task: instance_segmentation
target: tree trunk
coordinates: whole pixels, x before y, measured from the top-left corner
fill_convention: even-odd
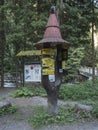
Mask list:
[[[20,47],[19,43],[17,39],[16,38],[14,42],[15,52],[15,58],[14,56],[15,60],[16,74],[16,87],[18,87],[18,70],[19,66],[18,59],[16,56],[18,52]],[[21,7],[22,5],[22,1],[16,0],[13,1],[14,6],[18,5],[17,4]],[[14,18],[16,19],[14,19],[16,27],[18,24],[18,17],[16,12],[13,12],[15,17]]]
[[[56,13],[59,24],[61,24],[62,20],[62,16],[63,6],[63,0],[57,0],[56,4],[57,8],[57,12],[56,10],[57,13]]]
[[[4,0],[1,0],[0,3],[1,10],[0,11],[0,21],[1,19],[0,24],[0,69],[1,83],[1,87],[4,87],[4,53],[6,41],[5,35],[5,31],[4,20],[5,20],[4,9],[2,8],[4,5]]]
[[[41,0],[37,0],[37,14],[39,15],[41,13],[41,9],[40,4],[41,6]]]
[[[52,93],[47,95],[48,101],[48,105],[49,113],[53,115],[57,115],[57,94],[58,92],[57,91],[53,91]]]
[[[58,94],[60,83],[59,81],[57,84],[57,79],[55,83],[54,82],[52,83],[50,82],[47,75],[43,75],[45,76],[42,76],[42,82],[43,86],[45,89],[47,93],[47,98],[48,106],[48,110],[51,115],[56,115],[57,113],[57,100]]]
[[[95,78],[95,54],[94,41],[94,4],[92,0],[92,81],[94,86]]]

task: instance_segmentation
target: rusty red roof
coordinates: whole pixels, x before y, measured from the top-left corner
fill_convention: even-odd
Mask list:
[[[68,46],[69,44],[70,43],[66,41],[62,38],[59,26],[59,24],[56,17],[55,13],[51,13],[48,21],[44,35],[42,40],[41,40],[37,43],[34,45],[37,47],[43,47],[43,45],[50,44],[52,46],[56,46],[58,44],[62,44],[64,46]]]

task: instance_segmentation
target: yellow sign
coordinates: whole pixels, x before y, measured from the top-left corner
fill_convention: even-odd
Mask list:
[[[41,54],[41,50],[30,50],[26,51],[21,51],[15,56],[40,56]]]
[[[42,75],[54,75],[55,73],[55,63],[54,56],[55,56],[57,52],[56,53],[56,49],[44,48],[46,49],[42,49],[42,53],[41,51],[42,55],[47,55],[47,57],[43,57],[42,60]]]
[[[46,68],[44,69],[42,69],[42,75],[54,75],[54,69]]]
[[[54,68],[54,59],[50,58],[42,58],[42,67],[50,67]]]
[[[42,49],[42,55],[56,55],[57,52],[56,49],[45,48],[47,49]]]

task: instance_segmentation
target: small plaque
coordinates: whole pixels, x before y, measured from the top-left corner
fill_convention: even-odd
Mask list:
[[[49,75],[49,81],[51,82],[55,82],[55,75]]]
[[[59,73],[63,73],[63,69],[59,69]]]

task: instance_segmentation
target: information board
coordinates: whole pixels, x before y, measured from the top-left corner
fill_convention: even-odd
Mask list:
[[[25,65],[24,68],[24,78],[25,82],[41,82],[41,65],[39,64],[32,64],[28,65]]]

